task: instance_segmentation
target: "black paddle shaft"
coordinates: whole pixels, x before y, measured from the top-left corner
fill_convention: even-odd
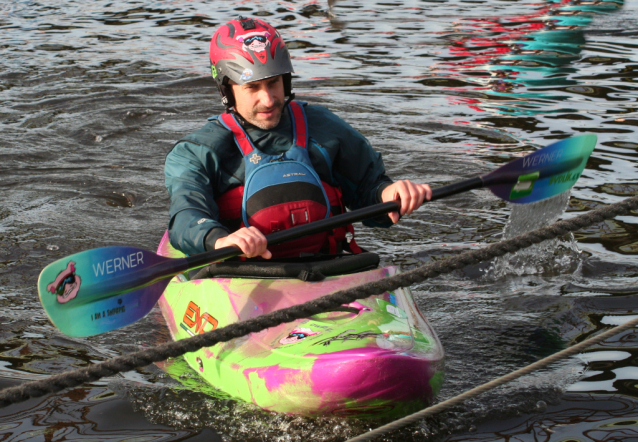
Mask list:
[[[401,210],[397,202],[386,202],[348,212],[335,216],[270,234],[266,238],[269,245],[275,245],[357,222],[376,217],[392,212]],[[210,263],[227,259],[237,256],[242,253],[238,247],[230,246],[200,254],[187,257],[188,268],[192,269],[206,265]],[[481,177],[475,177],[456,183],[433,189],[431,201],[485,186]]]
[[[395,202],[387,202],[344,213],[342,214],[270,234],[266,236],[268,245],[275,245],[339,227],[382,215],[394,211],[398,211],[400,206]],[[187,258],[189,268],[196,268],[214,262],[223,260],[237,256],[242,253],[238,247],[234,246],[230,246],[219,249],[192,256]]]
[[[482,177],[475,177],[469,179],[437,188],[432,190],[432,194],[431,201],[443,198],[475,189],[483,187],[485,185]]]

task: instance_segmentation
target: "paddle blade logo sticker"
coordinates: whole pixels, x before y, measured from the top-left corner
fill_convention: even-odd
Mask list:
[[[520,198],[527,196],[531,194],[533,190],[534,184],[541,174],[537,171],[532,173],[519,176],[517,183],[513,187],[510,193],[510,199],[512,200]]]
[[[289,333],[287,337],[282,338],[279,342],[283,345],[299,342],[307,337],[319,334],[321,332],[315,332],[308,328],[295,328]]]
[[[81,284],[81,278],[75,274],[75,262],[69,261],[66,268],[59,273],[53,282],[47,285],[47,291],[55,295],[59,303],[65,303],[75,298],[79,291]]]
[[[562,175],[552,177],[549,182],[549,185],[557,185],[565,183],[571,183],[577,181],[580,176],[580,173],[573,173],[569,172]]]

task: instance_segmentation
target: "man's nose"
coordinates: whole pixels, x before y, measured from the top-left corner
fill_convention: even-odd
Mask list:
[[[275,104],[274,103],[274,96],[272,92],[272,91],[267,88],[263,88],[260,92],[259,97],[260,102],[264,105],[270,107]]]

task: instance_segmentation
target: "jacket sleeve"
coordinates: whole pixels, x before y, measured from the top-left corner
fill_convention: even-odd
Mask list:
[[[218,169],[219,161],[213,150],[191,142],[182,142],[177,144],[167,156],[165,164],[165,185],[170,196],[169,223],[169,238],[172,246],[189,255],[205,252],[205,238],[209,232],[219,237],[229,235],[229,231],[219,223],[219,210],[214,198],[211,177],[215,177]]]
[[[312,106],[313,110],[321,114],[319,131],[333,136],[324,138],[326,145],[326,149],[332,158],[332,175],[342,189],[344,203],[351,210],[369,206],[381,202],[381,192],[393,182],[386,174],[384,164],[380,154],[374,150],[366,138],[347,123],[327,109],[317,106]],[[364,221],[363,224],[370,227],[388,227],[393,224],[387,215]],[[335,134],[338,145],[331,145],[330,138],[335,139]],[[318,138],[322,138],[318,133]]]

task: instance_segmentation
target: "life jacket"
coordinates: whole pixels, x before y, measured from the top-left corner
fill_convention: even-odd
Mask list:
[[[245,177],[244,186],[236,187],[217,197],[221,223],[235,230],[242,227],[254,226],[266,235],[281,230],[319,220],[345,211],[341,190],[321,180],[312,166],[308,152],[309,138],[305,113],[301,105],[293,101],[289,103],[289,111],[293,124],[293,140],[290,149],[279,155],[265,154],[254,145],[246,132],[231,113],[225,113],[218,117],[223,126],[232,132],[236,143],[243,156],[245,164]],[[268,247],[275,257],[295,257],[303,253],[336,253],[344,249],[354,253],[363,251],[354,243],[354,230],[351,224],[331,231],[319,233],[282,244]]]

